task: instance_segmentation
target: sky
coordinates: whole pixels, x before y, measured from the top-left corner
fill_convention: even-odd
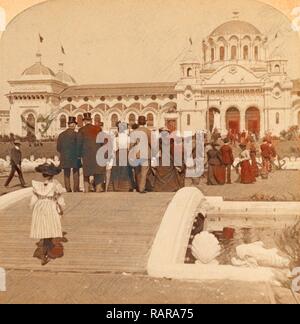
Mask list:
[[[293,8],[300,7],[300,0],[266,0],[262,1],[248,0],[177,0],[51,0],[47,1],[31,0],[0,0],[0,5],[6,12],[8,25],[0,40],[0,109],[8,109],[8,102],[3,96],[10,91],[6,80],[14,80],[20,78],[21,73],[35,62],[35,55],[39,46],[38,34],[42,35],[44,39],[40,49],[43,55],[42,62],[57,72],[59,62],[64,62],[66,71],[71,74],[79,84],[98,83],[177,81],[179,73],[179,63],[189,45],[189,38],[192,37],[195,49],[200,57],[202,40],[214,29],[224,22],[232,19],[232,11],[240,11],[240,19],[254,24],[260,31],[268,36],[271,50],[289,59],[289,73],[292,78],[300,78],[300,64],[299,57],[300,47],[299,34],[291,30],[291,20],[295,18],[291,14]],[[65,49],[66,55],[61,54],[61,44]]]

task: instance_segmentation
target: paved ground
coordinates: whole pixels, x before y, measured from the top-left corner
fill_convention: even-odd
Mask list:
[[[295,200],[300,201],[300,171],[285,171],[283,170],[270,174],[269,179],[265,180],[258,178],[256,184],[246,185],[238,183],[234,183],[238,177],[234,172],[232,173],[233,181],[233,185],[217,186],[207,186],[206,179],[202,179],[199,188],[206,196],[223,196],[225,200],[251,200],[251,197],[257,194],[263,194],[266,196],[275,196],[280,200]],[[20,189],[18,178],[14,178],[9,189],[4,188],[5,177],[0,177],[0,196],[6,193]],[[25,173],[24,177],[28,185],[33,179],[38,180],[42,180],[41,175],[34,173]],[[57,179],[63,183],[63,177],[61,174]],[[190,181],[187,181],[187,185],[189,185]]]
[[[238,183],[233,183],[232,185],[218,186],[207,186],[204,178],[198,188],[207,196],[222,196],[226,200],[251,200],[251,197],[258,194],[262,194],[270,197],[274,196],[278,199],[276,200],[291,201],[295,200],[300,201],[300,171],[276,171],[278,172],[271,173],[268,180],[263,180],[258,178],[256,183],[247,185]],[[233,172],[233,181],[237,181],[237,175]]]
[[[58,273],[52,273],[20,271],[13,271],[8,272],[8,293],[0,293],[0,303],[19,303],[23,304],[32,303],[60,303],[75,304],[79,303],[90,304],[98,303],[119,304],[151,304],[155,303],[162,304],[210,304],[227,303],[240,304],[244,303],[249,304],[253,304],[257,303],[262,304],[271,302],[264,284],[254,284],[227,281],[223,282],[217,281],[193,282],[175,280],[157,279],[150,278],[142,275],[102,274]]]

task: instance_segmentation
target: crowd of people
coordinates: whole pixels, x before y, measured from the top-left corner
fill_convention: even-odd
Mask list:
[[[84,113],[84,126],[78,129],[76,117],[69,117],[68,128],[60,134],[57,140],[57,150],[60,155],[60,166],[64,173],[64,184],[67,192],[80,192],[80,169],[83,169],[83,186],[85,194],[92,191],[99,193],[108,191],[125,192],[136,192],[145,193],[151,191],[158,192],[162,191],[175,192],[184,187],[188,176],[189,167],[185,152],[178,153],[183,155],[183,164],[179,165],[175,163],[176,146],[173,139],[169,137],[170,131],[165,128],[159,130],[160,135],[159,146],[158,163],[153,167],[151,155],[153,153],[151,131],[146,127],[147,121],[144,116],[139,116],[137,124],[130,125],[120,122],[116,125],[112,152],[107,152],[107,165],[99,165],[96,158],[98,150],[106,143],[98,144],[96,139],[99,133],[102,132],[103,124],[93,125],[91,113]],[[258,136],[249,132],[235,133],[231,129],[223,139],[218,131],[214,129],[209,140],[206,136],[205,151],[205,171],[197,176],[191,176],[193,185],[199,185],[201,177],[206,176],[208,185],[223,185],[232,183],[232,172],[234,168],[239,175],[238,182],[245,184],[255,183],[257,177],[267,178],[272,169],[272,161],[276,156],[276,151],[273,144],[271,134],[265,137],[259,149],[257,140]],[[11,154],[11,172],[5,184],[7,188],[17,171],[22,187],[26,186],[21,167],[22,155],[20,148],[22,143],[16,139]],[[138,141],[132,143],[129,135],[137,132],[142,132],[148,140],[148,159],[142,160],[140,158],[138,165],[131,164],[129,150],[136,150],[136,156],[140,155]],[[192,160],[192,167],[195,167],[196,152],[194,142],[196,137],[193,137],[193,148],[192,155],[189,160]],[[171,161],[167,166],[162,163],[162,152],[168,152],[167,158]],[[257,157],[261,152],[262,164],[257,163]],[[125,157],[126,163],[121,162],[119,157]],[[71,174],[73,178],[73,185],[71,179]]]
[[[264,179],[268,178],[268,174],[272,171],[272,162],[277,156],[276,150],[272,142],[272,138],[271,133],[265,136],[260,147],[260,151],[262,163],[259,165],[257,160],[259,149],[257,144],[258,140],[258,136],[250,132],[235,133],[231,129],[225,138],[221,140],[221,136],[216,129],[212,135],[212,142],[207,144],[207,162],[208,164],[207,185],[217,185],[232,184],[232,179],[231,174],[233,167],[239,175],[237,182],[244,184],[251,184],[255,183],[257,178],[260,176]],[[238,146],[240,151],[238,158],[234,158],[233,148]]]

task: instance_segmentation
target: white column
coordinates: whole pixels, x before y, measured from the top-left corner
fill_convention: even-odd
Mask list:
[[[220,117],[221,123],[221,134],[223,135],[227,134],[226,123],[226,115],[225,110],[221,109]]]

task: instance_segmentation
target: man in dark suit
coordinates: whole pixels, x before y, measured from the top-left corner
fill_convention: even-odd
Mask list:
[[[221,148],[220,150],[223,162],[224,166],[225,164],[226,172],[226,182],[227,184],[231,184],[231,169],[234,162],[233,150],[229,144],[229,139],[227,138],[224,139],[224,144]]]
[[[75,117],[69,117],[68,125],[68,129],[60,134],[57,141],[57,150],[60,154],[61,167],[64,171],[64,179],[65,185],[67,192],[72,192],[71,185],[71,169],[73,172],[73,192],[80,192],[79,184],[79,180],[80,160],[78,156],[77,143],[78,139],[78,135],[76,131],[75,131],[77,123]]]
[[[97,136],[102,130],[101,126],[96,126],[92,125],[92,117],[90,113],[84,113],[84,122],[85,126],[80,129],[78,133],[78,155],[82,160],[83,165],[84,181],[84,189],[85,193],[90,192],[90,177],[93,176],[94,177],[95,187],[96,192],[101,192],[105,181],[106,167],[99,166],[97,162],[96,157],[97,152],[101,145],[96,143]]]
[[[19,178],[21,185],[23,188],[26,187],[25,181],[23,175],[21,167],[22,157],[22,153],[20,148],[21,146],[21,142],[17,140],[14,141],[14,146],[11,151],[10,155],[11,161],[11,171],[7,180],[5,184],[5,187],[8,187],[14,176],[17,171]]]

